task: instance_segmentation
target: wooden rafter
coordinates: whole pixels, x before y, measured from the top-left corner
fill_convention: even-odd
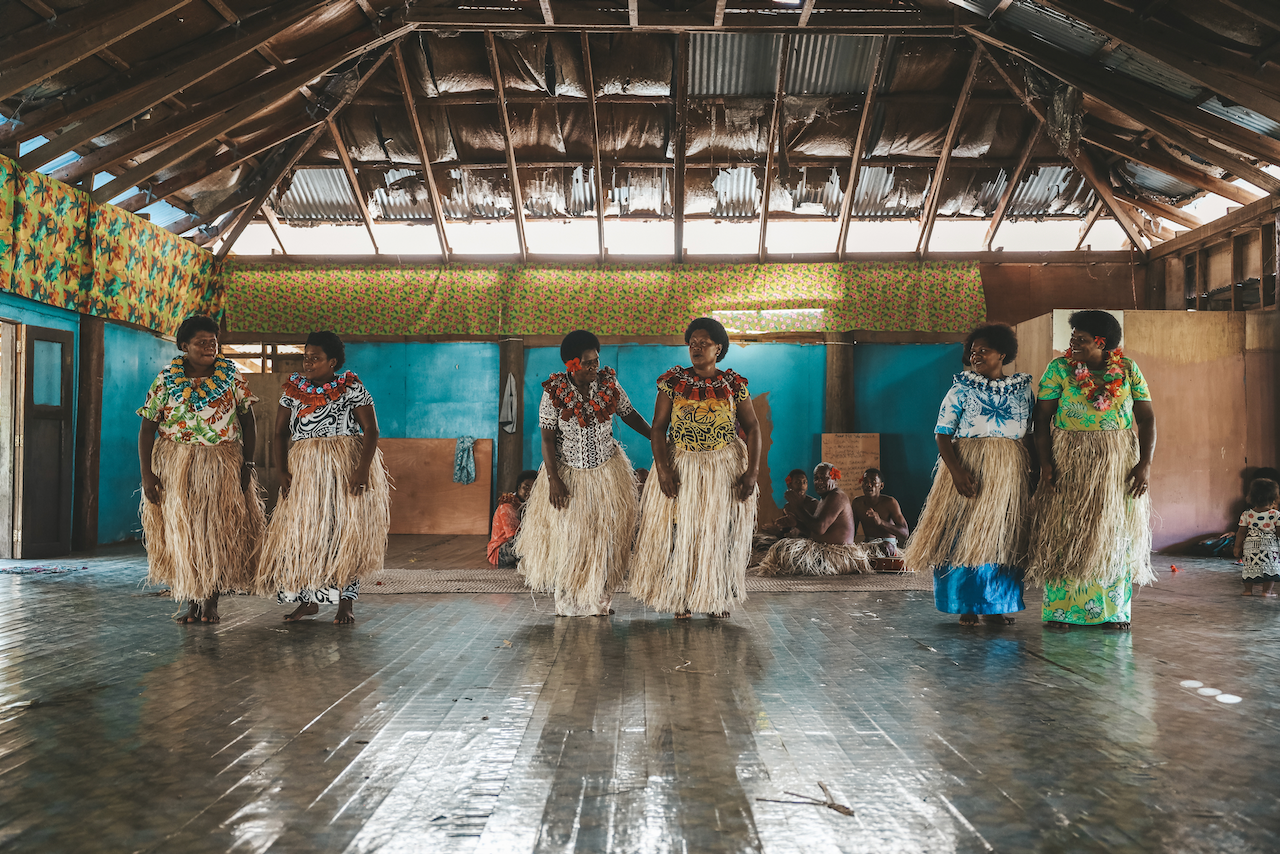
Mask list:
[[[598,236],[598,262],[603,264],[606,257],[605,228],[604,223],[606,200],[604,196],[601,153],[601,144],[596,99],[596,93],[588,33],[581,34],[581,46],[585,79],[584,83],[588,93],[592,129],[593,159],[593,176],[596,201],[596,213]]]
[[[269,203],[264,203],[259,209],[268,225],[271,232],[281,250],[281,253],[285,255],[289,254],[283,242],[280,232],[280,224],[277,215]]]
[[[10,97],[73,65],[192,2],[192,0],[139,0],[122,11],[115,3],[92,3],[92,10],[68,38],[59,33],[46,40],[33,40],[26,45],[36,51],[33,58],[21,64],[4,62],[0,67],[0,100]]]
[[[880,45],[863,103],[858,130],[850,160],[849,175],[841,208],[837,253],[838,260],[844,261],[847,254],[847,244],[855,195],[857,189],[866,148],[868,143],[877,93],[883,75],[888,64],[889,53],[892,49],[892,40],[883,37]]]
[[[358,209],[368,232],[375,254],[381,254],[377,244],[373,226],[373,221],[364,195],[360,188],[358,178],[352,161],[334,118],[330,117],[325,120],[328,131],[336,147],[342,167],[347,179]]]
[[[1149,22],[1141,29],[1130,25],[1113,13],[1115,8],[1097,0],[1043,0],[1044,4],[1083,23],[1106,36],[1118,39],[1127,46],[1159,60],[1229,100],[1247,107],[1280,122],[1280,99],[1265,91],[1269,84],[1258,77],[1258,69],[1251,61],[1233,54],[1199,38],[1155,22]]]
[[[815,0],[804,0],[800,11],[800,15],[798,23],[798,27],[807,27],[812,16],[816,4]]]
[[[1009,206],[1020,184],[1030,162],[1032,153],[1041,136],[1042,126],[1038,118],[1033,117],[1033,126],[1029,132],[1017,165],[1009,176],[1009,182],[997,205],[983,243],[984,250],[990,251],[995,237],[1006,216]]]
[[[629,26],[634,29],[639,27],[638,0],[628,0],[628,16]]]
[[[1079,251],[1082,247],[1089,233],[1105,209],[1103,201],[1099,198],[1094,205],[1082,223],[1079,238],[1075,250]]]
[[[725,12],[727,5],[727,0],[716,0],[713,22],[714,27],[719,28],[723,27],[724,23]]]
[[[1017,37],[1006,33],[999,38],[971,27],[964,29],[981,42],[998,47],[1075,87],[1122,113],[1161,137],[1210,163],[1231,173],[1268,192],[1280,192],[1280,180],[1257,168],[1240,157],[1211,143],[1133,99],[1100,86],[1096,81],[1086,80],[1069,65],[1064,64],[1059,52],[1042,44],[1034,49]],[[1011,79],[997,62],[996,66],[1008,83]],[[1144,100],[1151,93],[1143,91]]]
[[[1241,204],[1249,204],[1263,197],[1260,193],[1201,171],[1165,152],[1122,139],[1087,126],[1083,134],[1083,139],[1090,144],[1128,160],[1151,168],[1198,188],[1209,191]]]
[[[504,80],[499,65],[494,38],[492,31],[486,30],[484,34],[490,67],[494,82],[503,131],[513,203],[513,212],[517,233],[521,262],[527,262],[528,254],[522,194],[511,132],[510,120],[506,102]]]
[[[785,84],[791,49],[791,36],[789,33],[783,36],[777,64],[775,94],[771,116],[760,212],[760,224],[758,250],[759,263],[764,263],[766,255],[766,241],[769,211],[776,157],[776,150],[780,144],[785,146],[785,141],[780,143],[782,117],[784,109]]]
[[[1142,240],[1142,230],[1130,214],[1114,197],[1108,176],[1100,176],[1092,161],[1083,149],[1074,153],[1067,152],[1072,164],[1081,174],[1123,229],[1140,255],[1144,257],[1147,250]],[[1046,116],[1040,107],[989,51],[981,41],[974,41],[979,52],[989,58],[992,65],[1011,91],[1021,99],[1026,107],[1041,124],[1047,124]]]
[[[555,22],[553,10],[550,0],[539,0],[544,22],[547,26],[555,26]]]
[[[1190,229],[1197,228],[1205,224],[1202,220],[1178,208],[1157,202],[1120,193],[1116,193],[1116,199],[1134,208],[1144,211],[1150,215],[1171,221]]]
[[[404,105],[409,118],[415,147],[422,164],[422,170],[429,198],[433,220],[444,263],[449,263],[451,252],[447,238],[444,211],[434,174],[430,155],[427,149],[416,103],[404,60],[401,43],[397,42],[393,48],[393,55],[397,76],[403,95]]]
[[[1000,0],[988,15],[988,18],[993,20],[1004,14],[1004,13],[1012,4],[1014,0]]]
[[[598,3],[557,0],[557,23],[548,26],[536,6],[517,5],[459,8],[443,4],[431,5],[419,4],[408,9],[408,17],[419,29],[481,32],[487,30],[510,32],[567,30],[572,31],[617,32],[629,22],[630,15],[620,19],[617,12]],[[954,38],[957,19],[961,24],[984,19],[966,12],[941,10],[921,11],[904,8],[870,10],[824,8],[818,26],[811,20],[805,29],[816,32],[853,35],[897,35],[928,38]],[[778,16],[773,9],[750,9],[735,7],[731,25],[726,26],[727,1],[716,0],[711,16],[694,4],[686,11],[663,11],[659,14],[646,15],[635,29],[646,32],[664,33],[728,31],[738,32],[779,33],[798,27],[799,15]]]
[[[681,33],[676,38],[675,73],[675,135],[673,181],[672,191],[674,230],[674,253],[676,263],[683,263],[685,258],[684,249],[685,196],[686,166],[689,45],[689,34]]]
[[[1219,0],[1225,5],[1241,13],[1251,19],[1280,32],[1280,8],[1271,0]]]
[[[98,110],[26,155],[19,162],[24,170],[33,171],[101,135],[219,71],[253,51],[257,47],[307,17],[317,7],[313,6],[254,20],[254,25],[243,29],[230,28],[233,39],[214,34],[222,44],[203,51],[196,58],[171,71],[124,90],[111,99],[115,103],[98,106]]]
[[[977,72],[984,54],[976,46],[946,134],[944,138],[941,154],[934,172],[922,212],[922,225],[916,252],[920,254],[928,250],[945,180],[962,119],[977,77]]]

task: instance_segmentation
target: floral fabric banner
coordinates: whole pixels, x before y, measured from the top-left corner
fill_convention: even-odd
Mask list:
[[[0,156],[0,289],[59,308],[135,323],[165,333],[173,333],[184,318],[195,312],[221,317],[222,301],[214,256],[181,237],[114,206],[93,204],[86,194],[40,174],[21,171],[11,160]]]
[[[349,335],[559,335],[579,327],[605,335],[679,336],[692,317],[716,314],[732,329],[739,332],[846,331],[858,330],[964,332],[985,319],[984,294],[977,262],[877,263],[816,264],[668,265],[644,267],[546,266],[355,267],[337,266],[228,266],[223,275],[229,329],[248,332],[299,334],[322,328]]]

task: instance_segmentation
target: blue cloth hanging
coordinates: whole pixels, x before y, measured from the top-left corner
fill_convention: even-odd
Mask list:
[[[468,436],[458,437],[456,445],[453,478],[454,482],[466,485],[475,482],[476,478],[474,449],[475,438]]]

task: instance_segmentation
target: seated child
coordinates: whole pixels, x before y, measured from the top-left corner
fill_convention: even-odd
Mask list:
[[[534,470],[523,470],[518,477],[516,492],[501,495],[498,500],[498,506],[493,516],[491,538],[487,547],[487,558],[491,564],[501,567],[515,567],[519,561],[514,550],[514,539],[519,530],[522,517],[522,506],[529,496],[539,473]]]

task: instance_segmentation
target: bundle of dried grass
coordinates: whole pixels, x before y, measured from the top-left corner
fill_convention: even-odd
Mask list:
[[[1024,443],[1006,438],[961,438],[956,443],[957,455],[977,483],[978,495],[971,499],[961,496],[956,489],[949,469],[940,459],[936,466],[934,481],[917,525],[905,548],[906,565],[914,569],[928,569],[939,566],[974,567],[989,564],[1019,568],[1025,564],[1030,506],[1029,453]]]
[[[160,436],[153,447],[152,466],[162,485],[160,504],[153,504],[142,496],[140,512],[149,567],[147,583],[168,585],[175,600],[203,600],[222,592],[249,589],[253,581],[253,570],[265,526],[264,504],[255,471],[246,490],[241,489],[243,449],[237,441],[210,446],[178,443]]]
[[[1126,476],[1139,460],[1137,436],[1130,430],[1084,432],[1055,430],[1052,439],[1056,483],[1051,490],[1038,490],[1033,502],[1031,537],[1027,580],[1039,583],[1077,582],[1110,585],[1131,571],[1133,582],[1143,586],[1156,580],[1150,564],[1151,539],[1149,495],[1134,500],[1127,493]]]
[[[254,585],[255,592],[262,595],[345,586],[358,577],[363,580],[382,568],[386,551],[389,526],[390,486],[380,450],[375,452],[366,489],[357,495],[351,492],[349,478],[360,460],[364,439],[357,435],[303,439],[291,447],[288,461],[293,480],[288,495],[281,498],[268,525]]]
[[[771,547],[758,568],[758,575],[766,577],[785,575],[824,576],[871,573],[873,569],[870,555],[866,547],[860,544],[829,544],[801,538],[781,540]]]
[[[622,448],[615,442],[614,455],[603,465],[595,469],[581,469],[560,465],[559,474],[570,494],[569,506],[560,511],[550,503],[550,489],[544,463],[528,500],[514,547],[520,559],[518,570],[532,590],[555,593],[557,614],[568,616],[607,614],[612,593],[624,580],[636,527],[638,508],[634,471]]]
[[[737,482],[746,469],[748,451],[740,440],[715,451],[694,452],[672,446],[674,465],[681,481],[677,499],[669,499],[662,491],[655,475],[647,484],[641,502],[641,519],[636,551],[632,558],[631,595],[657,611],[677,614],[686,612],[721,613],[729,611],[734,602],[746,600],[745,572],[750,556],[759,489],[744,502],[737,498]]]

